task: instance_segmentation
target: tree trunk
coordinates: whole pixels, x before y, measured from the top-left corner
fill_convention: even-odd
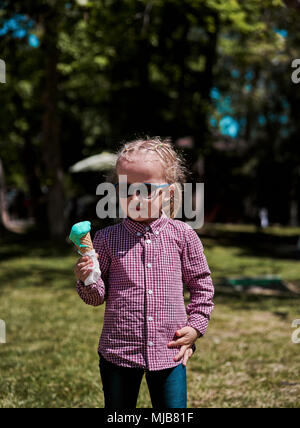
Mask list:
[[[60,137],[60,127],[57,107],[58,87],[58,76],[57,65],[58,61],[57,38],[57,27],[55,24],[59,18],[54,14],[49,12],[44,18],[44,34],[43,49],[45,61],[45,84],[43,96],[44,115],[43,118],[43,158],[47,180],[48,193],[47,194],[47,209],[48,223],[50,236],[54,238],[65,236],[64,200],[63,179],[63,172],[61,162]]]
[[[39,230],[42,230],[47,222],[47,218],[45,206],[45,198],[41,190],[40,183],[40,174],[38,174],[37,169],[38,161],[36,152],[34,147],[32,143],[32,138],[30,133],[26,133],[24,136],[24,146],[22,155],[24,160],[24,167],[26,179],[30,197],[30,215],[28,216],[35,218],[35,223]]]
[[[9,218],[5,202],[5,182],[4,171],[1,158],[0,159],[0,231],[9,228]]]

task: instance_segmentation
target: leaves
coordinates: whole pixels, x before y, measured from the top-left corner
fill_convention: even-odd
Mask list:
[[[22,164],[22,147],[26,138],[41,152],[42,96],[45,86],[44,66],[45,60],[45,37],[52,40],[58,55],[57,110],[63,126],[60,139],[63,167],[65,171],[83,156],[93,155],[104,149],[114,150],[122,139],[141,134],[171,135],[174,139],[188,135],[194,136],[196,144],[189,157],[191,161],[204,153],[216,156],[211,144],[222,120],[228,116],[239,125],[238,138],[243,138],[251,153],[247,153],[244,160],[237,154],[236,163],[243,162],[239,171],[251,171],[248,161],[254,156],[258,166],[271,149],[274,157],[281,156],[286,139],[297,133],[298,125],[296,107],[298,100],[289,78],[291,59],[297,57],[299,42],[299,19],[295,10],[287,8],[281,0],[253,0],[249,2],[234,0],[166,0],[82,1],[70,2],[63,0],[53,2],[49,0],[24,2],[20,0],[5,4],[0,13],[0,30],[18,14],[24,28],[24,22],[30,23],[28,30],[38,38],[40,44],[35,48],[28,44],[28,36],[15,38],[12,31],[0,35],[0,50],[7,63],[7,83],[0,86],[1,116],[6,118],[0,125],[0,154],[4,161],[8,183],[15,184],[15,172]],[[42,188],[46,180],[41,156],[37,156],[35,168],[39,171],[38,179]],[[217,88],[220,94],[219,102],[211,98],[211,88]],[[294,155],[294,143],[290,143],[291,159]],[[227,180],[233,180],[229,168]],[[211,186],[218,188],[216,178],[210,177],[216,183]],[[24,175],[23,186],[29,180]],[[271,148],[270,140],[277,141]],[[45,22],[49,30],[45,33]],[[254,146],[259,147],[255,153]]]

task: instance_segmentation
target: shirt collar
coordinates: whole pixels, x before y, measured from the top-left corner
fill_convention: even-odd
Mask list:
[[[169,221],[169,217],[167,216],[163,210],[162,211],[161,216],[146,224],[134,220],[129,217],[125,217],[122,222],[124,226],[130,233],[135,234],[139,233],[144,234],[147,232],[151,232],[157,234],[157,235],[162,231]]]

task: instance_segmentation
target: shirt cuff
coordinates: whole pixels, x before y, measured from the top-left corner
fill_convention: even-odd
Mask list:
[[[205,317],[197,314],[198,315],[190,315],[189,319],[187,320],[187,324],[185,325],[192,327],[196,330],[198,334],[198,338],[203,336],[204,335],[208,325],[209,320]]]

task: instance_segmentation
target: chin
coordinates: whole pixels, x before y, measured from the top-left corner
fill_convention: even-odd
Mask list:
[[[155,219],[159,217],[158,213],[158,211],[156,215],[156,212],[151,213],[152,215],[151,217],[149,214],[145,217],[143,217],[142,214],[139,213],[139,211],[133,210],[128,210],[128,216],[134,220],[140,222],[146,221],[150,221],[151,219]],[[148,213],[146,212],[144,212],[144,215]]]
[[[129,215],[133,220],[141,222],[142,221],[150,220],[147,218],[145,218],[141,216],[136,216],[138,217],[134,216],[131,216],[130,212]]]

